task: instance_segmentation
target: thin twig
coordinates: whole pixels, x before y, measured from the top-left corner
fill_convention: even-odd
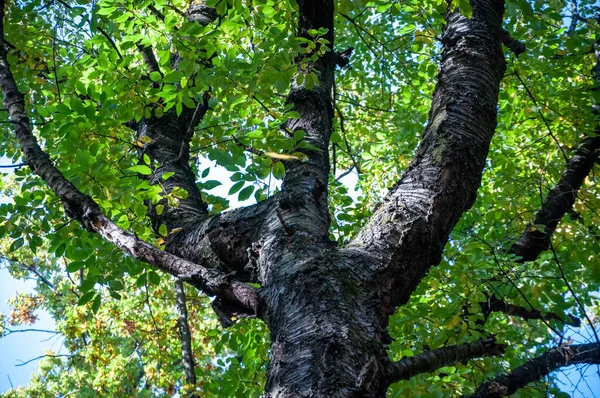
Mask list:
[[[51,354],[44,354],[46,355],[39,356],[24,362],[22,360],[21,363],[14,366],[20,367],[26,365],[31,362],[48,357],[49,358],[67,357],[69,358],[73,357],[69,354],[55,354],[57,355]]]
[[[28,165],[25,163],[18,163],[20,164],[10,165],[0,165],[0,168],[16,168]]]
[[[587,314],[585,307],[583,305],[577,296],[568,280],[560,262],[552,242],[551,241],[549,246],[556,264],[561,274],[562,279],[566,285],[567,288],[575,300],[583,314],[586,319],[590,325],[596,341],[600,343],[600,340],[593,323]]]
[[[120,59],[123,59],[123,57],[115,43],[113,39],[99,26],[97,26],[98,31],[106,38],[117,53]]]
[[[53,33],[53,43],[52,47],[53,59],[53,70],[57,92],[58,99],[59,103],[62,103],[60,87],[57,74],[56,53],[56,28],[55,26]]]
[[[61,334],[61,332],[49,330],[39,329],[30,329],[14,330],[6,328],[3,329],[9,333],[4,334],[6,335],[5,336],[15,333],[34,332],[46,333],[55,334]]]
[[[33,273],[45,284],[49,287],[54,290],[54,285],[38,271],[32,267],[25,264],[21,262],[8,257],[2,256],[0,254],[0,259],[4,260],[11,263],[19,265],[20,267],[25,269]]]
[[[569,160],[568,156],[567,156],[555,135],[554,134],[549,124],[541,110],[541,109],[532,93],[529,89],[524,81],[520,76],[517,71],[516,66],[514,69],[514,73],[517,78],[523,85],[528,95],[536,107],[538,113],[542,119],[545,125],[548,130],[549,134],[555,142],[561,153],[565,161],[568,162]]]

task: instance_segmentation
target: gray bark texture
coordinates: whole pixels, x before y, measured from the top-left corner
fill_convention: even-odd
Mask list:
[[[504,397],[513,394],[519,389],[528,384],[534,382],[547,375],[554,370],[576,364],[600,364],[600,343],[587,344],[567,346],[560,346],[549,351],[523,364],[507,374],[499,376],[482,384],[470,398],[495,398]]]
[[[286,122],[282,134],[302,130],[306,132],[305,140],[320,150],[303,150],[307,161],[287,161],[282,190],[275,196],[259,204],[216,215],[209,214],[190,164],[189,145],[196,125],[209,110],[209,93],[179,116],[172,110],[159,117],[149,117],[130,125],[145,144],[137,153],[141,162],[145,155],[158,164],[148,182],[163,186],[166,195],[176,187],[187,190],[188,196],[172,208],[165,200],[163,212],[151,207],[149,214],[156,229],[163,224],[180,232],[168,235],[165,252],[121,229],[105,215],[91,197],[79,191],[56,168],[33,136],[23,98],[12,76],[4,48],[0,48],[0,80],[5,102],[26,162],[51,187],[62,202],[67,214],[132,256],[186,281],[214,298],[213,307],[224,325],[238,314],[256,316],[264,320],[271,330],[272,348],[264,396],[268,398],[303,397],[383,397],[390,383],[471,358],[503,354],[504,346],[491,338],[455,346],[445,347],[391,363],[386,352],[390,340],[386,330],[389,317],[399,305],[405,304],[430,267],[437,265],[450,232],[461,216],[474,202],[496,123],[498,94],[505,67],[502,43],[507,37],[502,28],[504,0],[471,0],[472,16],[468,19],[455,10],[447,11],[438,77],[428,121],[414,160],[355,239],[344,248],[327,239],[330,222],[328,203],[329,157],[328,152],[333,117],[332,94],[336,61],[334,51],[325,52],[310,68],[319,76],[319,84],[311,89],[293,83],[287,99],[299,116]],[[334,0],[298,0],[298,36],[308,38],[310,29],[325,28],[330,49],[334,46]],[[217,12],[201,2],[188,10],[186,17],[203,25],[216,23]],[[189,338],[182,327],[183,364],[189,383],[193,383],[193,360]],[[161,72],[151,47],[138,48],[149,72]],[[186,317],[181,284],[177,284],[178,304],[182,319]],[[569,165],[579,167],[581,155]],[[262,287],[256,289],[247,282],[257,283]],[[174,174],[162,182],[164,173]],[[177,68],[176,55],[172,67]]]
[[[188,315],[185,290],[183,282],[179,279],[176,279],[175,284],[176,300],[176,304],[178,315],[178,319],[177,321],[179,329],[182,349],[182,362],[186,384],[196,385],[196,380],[194,360],[192,345],[191,333],[189,328]]]

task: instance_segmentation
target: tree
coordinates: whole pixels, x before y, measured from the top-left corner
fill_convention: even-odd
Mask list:
[[[599,192],[594,169],[600,144],[595,108],[600,69],[596,44],[597,24],[593,2],[507,1],[489,0],[416,2],[304,0],[288,1],[140,2],[62,0],[2,3],[0,78],[7,119],[1,153],[26,165],[8,185],[14,203],[2,205],[3,233],[13,267],[36,273],[55,298],[54,312],[81,320],[83,327],[64,328],[70,351],[67,363],[55,357],[44,364],[43,377],[59,394],[172,395],[177,389],[207,396],[255,395],[264,387],[264,397],[454,396],[506,396],[526,387],[527,396],[561,394],[550,372],[568,365],[600,363],[600,345],[594,324],[600,277],[597,235]],[[186,383],[182,381],[177,338],[159,339],[161,322],[175,322],[174,312],[164,303],[135,315],[146,329],[121,316],[126,308],[141,308],[152,300],[173,300],[174,292],[156,270],[172,275],[211,297],[211,307],[224,328],[237,322],[219,343],[209,340],[211,324],[197,295],[187,307],[181,282],[176,282]],[[231,194],[243,201],[253,197],[257,203],[228,211],[229,201],[210,194],[221,182],[207,179],[212,168],[200,167],[205,157],[231,171]],[[363,195],[354,200],[339,179],[342,170],[359,173]],[[568,339],[583,318],[593,340],[576,343]],[[168,365],[146,373],[144,355]],[[103,367],[101,380],[68,374],[71,367],[89,377]],[[192,345],[215,350],[216,356],[195,351],[195,373]],[[134,334],[153,335],[156,341],[140,342]],[[76,279],[59,278],[66,271]],[[274,191],[272,179],[282,180]]]

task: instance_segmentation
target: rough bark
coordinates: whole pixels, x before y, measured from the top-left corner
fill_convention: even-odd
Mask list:
[[[405,358],[392,364],[389,377],[394,382],[408,379],[419,374],[432,372],[443,367],[452,365],[458,362],[463,362],[471,359],[488,356],[503,355],[507,345],[497,343],[494,337],[475,342],[441,348],[411,357]]]
[[[469,20],[453,10],[446,15],[447,25],[442,36],[443,52],[429,122],[413,162],[368,223],[349,247],[341,249],[328,240],[329,217],[327,190],[329,171],[328,145],[331,132],[333,75],[335,66],[334,51],[328,51],[300,73],[316,72],[320,83],[312,89],[293,83],[287,100],[300,117],[288,121],[282,134],[304,129],[307,142],[321,150],[303,150],[308,160],[287,162],[281,193],[264,203],[216,216],[208,216],[189,163],[189,142],[195,123],[208,109],[206,97],[194,110],[185,110],[181,117],[169,111],[161,118],[142,119],[138,127],[138,137],[151,139],[139,152],[160,163],[149,180],[156,184],[167,171],[174,173],[163,185],[167,194],[176,186],[187,190],[189,196],[176,206],[151,214],[155,226],[165,224],[169,230],[183,228],[169,237],[165,253],[120,229],[105,216],[91,198],[80,192],[60,174],[32,136],[22,98],[16,89],[4,53],[0,53],[0,77],[5,101],[28,163],[61,198],[69,215],[128,253],[190,283],[245,312],[260,315],[271,329],[271,358],[267,372],[266,397],[383,397],[391,380],[433,370],[454,361],[499,353],[501,346],[489,340],[436,350],[392,365],[386,355],[388,317],[396,306],[405,302],[429,268],[438,263],[450,231],[475,198],[489,146],[496,124],[496,110],[500,80],[505,70],[501,24],[505,2],[498,0],[472,0],[473,15]],[[326,28],[329,47],[333,48],[334,0],[298,0],[299,13],[298,36],[308,38],[310,29]],[[198,12],[188,11],[188,18],[202,22],[207,11],[202,4]],[[255,290],[239,280],[258,281],[262,286],[259,298]]]
[[[557,369],[577,364],[600,364],[600,343],[593,343],[589,344],[564,346],[557,347],[529,361],[515,369],[509,373],[497,377],[482,384],[470,398],[495,398],[507,396],[514,393],[519,389],[542,378]]]
[[[502,21],[504,1],[471,1],[473,12],[469,20],[457,11],[449,12],[446,17],[447,24],[442,37],[443,49],[439,72],[428,123],[414,159],[400,180],[386,197],[379,208],[351,244],[351,249],[367,254],[375,260],[369,265],[380,274],[390,295],[387,313],[391,313],[397,305],[407,302],[412,292],[430,267],[439,263],[442,251],[450,232],[463,212],[469,208],[475,200],[490,142],[496,126],[499,86],[506,67],[502,49]]]
[[[194,369],[194,360],[191,336],[188,320],[188,316],[185,291],[183,283],[180,279],[175,280],[176,306],[178,314],[178,319],[177,321],[180,333],[180,337],[182,349],[182,363],[184,371],[185,379],[186,384],[192,385],[196,385],[196,377]]]
[[[328,146],[331,131],[332,109],[331,95],[335,63],[333,54],[330,50],[309,67],[319,75],[319,84],[310,90],[303,85],[292,84],[288,100],[301,117],[287,121],[287,131],[303,129],[306,133],[305,140],[322,150],[306,150],[307,162],[288,162],[281,192],[276,199],[276,206],[267,216],[258,259],[259,279],[263,286],[264,318],[271,331],[271,358],[267,372],[266,397],[339,397],[384,395],[385,388],[381,382],[382,361],[386,358],[385,347],[379,340],[380,331],[376,314],[372,307],[375,302],[372,292],[364,288],[361,272],[354,272],[348,258],[341,256],[334,243],[328,240],[329,216],[327,205],[327,187],[329,172]],[[333,21],[334,5],[332,0],[306,0],[298,2],[299,16],[298,37],[307,37],[310,29],[324,28],[328,30],[326,37],[333,47]]]

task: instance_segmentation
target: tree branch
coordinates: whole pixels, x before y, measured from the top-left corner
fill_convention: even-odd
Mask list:
[[[185,14],[189,22],[196,22],[202,25],[202,26],[206,26],[211,23],[217,19],[218,15],[215,8],[207,6],[206,5],[204,0],[203,0],[198,4],[192,4],[188,9]]]
[[[146,66],[149,73],[156,72],[160,72],[160,68],[156,58],[153,51],[152,47],[143,45],[139,43],[136,43],[136,46],[142,55],[143,60]]]
[[[327,200],[328,179],[330,170],[329,161],[329,143],[332,127],[333,112],[331,95],[334,81],[335,59],[333,50],[324,50],[318,43],[315,51],[324,51],[317,60],[308,62],[308,57],[303,55],[297,56],[298,73],[292,81],[287,103],[293,105],[292,110],[300,114],[299,118],[287,120],[285,127],[286,133],[290,134],[301,129],[306,133],[303,141],[318,149],[297,149],[306,155],[306,161],[284,161],[286,172],[283,180],[280,198],[280,214],[292,231],[307,233],[320,239],[327,239],[330,217]],[[299,13],[297,37],[313,41],[315,37],[308,32],[314,30],[327,30],[322,38],[328,41],[327,47],[334,48],[333,3],[329,1],[311,0],[298,0]],[[318,83],[311,87],[306,83],[309,76],[318,75]],[[298,84],[299,78],[306,77],[302,84]]]
[[[544,200],[532,223],[527,226],[526,230],[516,243],[512,245],[510,252],[523,258],[521,261],[534,261],[540,253],[548,249],[551,237],[563,216],[572,208],[578,193],[586,178],[593,168],[600,152],[600,126],[597,126],[592,136],[585,137],[570,159],[558,183],[550,191]]]
[[[599,159],[600,147],[600,125],[598,122],[591,136],[586,136],[568,161],[565,170],[556,186],[549,192],[542,204],[541,209],[537,212],[533,222],[527,226],[526,230],[516,243],[511,246],[510,252],[523,258],[519,261],[534,261],[540,253],[548,249],[551,237],[559,222],[566,213],[571,211],[579,190],[596,163]],[[600,54],[598,41],[594,47],[594,52],[596,60],[594,80],[597,84],[600,83]],[[594,114],[598,113],[597,109],[593,109]],[[575,9],[577,5],[573,2]]]
[[[0,255],[0,259],[2,259],[9,262],[14,263],[18,265],[23,269],[33,273],[38,277],[41,282],[47,285],[50,289],[54,290],[55,288],[53,284],[51,282],[32,266],[27,265],[19,261],[12,258],[7,257],[3,255]]]
[[[256,258],[260,264],[278,264],[278,267],[265,267],[260,270],[259,280],[262,285],[270,285],[272,293],[280,288],[271,282],[282,280],[284,274],[301,272],[302,267],[308,267],[315,255],[332,247],[329,238],[330,215],[328,204],[329,156],[329,143],[332,126],[333,111],[331,94],[333,85],[335,65],[333,52],[328,49],[333,47],[334,13],[334,0],[298,0],[298,29],[295,37],[313,41],[315,37],[309,33],[314,30],[326,32],[320,37],[328,41],[326,48],[317,42],[315,50],[320,56],[313,62],[309,55],[299,55],[295,60],[298,67],[297,75],[292,81],[287,103],[293,105],[292,110],[299,114],[298,118],[287,119],[282,132],[289,135],[301,129],[306,134],[302,140],[315,148],[298,148],[305,156],[305,161],[296,160],[284,161],[286,171],[280,193],[272,199],[276,205],[268,214],[264,223],[265,229]],[[311,87],[307,82],[309,77],[318,76],[318,83]],[[285,259],[281,258],[285,252]]]
[[[15,330],[4,327],[4,328],[0,330],[0,335],[4,337],[15,333],[37,332],[42,333],[57,334],[61,334],[61,332],[57,331],[48,330],[42,329],[19,329]]]
[[[400,360],[392,364],[389,373],[389,384],[399,381],[409,379],[414,376],[424,373],[432,372],[442,367],[451,365],[457,362],[463,362],[471,359],[483,357],[501,355],[505,352],[506,344],[497,344],[494,337],[475,342],[452,346],[444,347]]]
[[[512,51],[515,55],[517,57],[526,51],[526,46],[519,41],[513,38],[507,30],[503,29],[502,32],[502,36],[503,44]]]
[[[257,291],[253,287],[237,282],[230,282],[222,272],[195,264],[163,251],[141,240],[122,229],[104,215],[92,198],[79,191],[53,164],[48,156],[40,147],[30,128],[30,122],[25,110],[24,98],[18,89],[6,58],[6,50],[0,46],[0,83],[3,93],[5,106],[13,123],[16,135],[22,148],[25,161],[50,187],[61,200],[68,215],[80,221],[85,228],[100,235],[105,239],[136,258],[184,280],[201,289],[208,294],[217,296],[236,304],[243,311],[255,314],[258,303]],[[0,0],[0,38],[4,38],[4,1]]]
[[[557,314],[551,313],[542,314],[541,311],[534,309],[529,310],[524,307],[510,304],[496,296],[492,296],[485,302],[479,304],[486,320],[491,312],[500,312],[510,316],[516,316],[524,320],[537,319],[542,319],[547,321],[552,320],[556,320],[564,323],[565,324],[577,327],[581,326],[581,320],[574,316],[568,315],[566,320],[562,318]]]
[[[178,228],[185,228],[196,223],[207,214],[207,206],[202,199],[201,193],[196,183],[196,177],[189,164],[189,143],[193,135],[193,127],[208,111],[208,96],[204,96],[197,105],[196,109],[185,108],[178,117],[173,107],[160,117],[144,118],[140,120],[137,130],[137,137],[140,142],[147,142],[138,151],[138,157],[143,163],[144,155],[148,156],[154,164],[159,164],[148,178],[151,185],[160,185],[165,195],[170,194],[176,186],[186,191],[187,197],[179,199],[177,206],[170,206],[168,200],[161,201],[160,205],[164,207],[164,211],[157,211],[156,205],[150,209],[150,215],[156,231],[164,223],[169,231]],[[165,173],[169,173],[170,177],[164,179]]]
[[[178,321],[182,351],[182,363],[184,371],[186,384],[192,385],[196,385],[196,377],[194,369],[194,358],[192,348],[192,339],[188,321],[188,316],[185,291],[183,283],[180,279],[175,280],[176,304],[178,315]]]
[[[209,110],[209,93],[205,92],[202,98],[195,100],[196,106],[194,110],[184,107],[179,115],[173,107],[160,117],[143,118],[136,126],[138,141],[147,142],[138,152],[138,159],[142,164],[145,154],[155,163],[160,165],[153,172],[149,179],[150,184],[154,185],[158,184],[162,187],[165,194],[170,194],[175,187],[181,188],[187,192],[187,197],[179,200],[177,206],[170,206],[168,200],[161,201],[160,205],[165,210],[150,209],[149,214],[156,231],[163,223],[169,231],[179,228],[186,228],[201,220],[206,215],[208,207],[203,201],[201,194],[196,183],[196,177],[189,164],[189,144],[194,132],[194,128]],[[160,72],[159,66],[151,47],[138,44],[138,48],[142,55],[149,72]],[[191,5],[187,13],[214,13],[212,20],[216,19],[216,11],[212,8],[206,7],[202,1],[201,4]],[[164,19],[164,15],[150,4],[149,9],[159,19]],[[162,177],[168,172],[171,176],[166,180]],[[205,25],[201,21],[190,20]]]
[[[434,92],[428,123],[415,157],[398,183],[393,187],[380,206],[350,245],[351,249],[361,251],[374,258],[382,282],[391,295],[389,305],[385,309],[389,315],[397,305],[405,302],[430,267],[439,263],[442,251],[450,232],[462,214],[475,200],[491,139],[495,131],[499,88],[506,66],[502,49],[502,20],[505,1],[497,0],[492,1],[474,0],[470,2],[474,11],[469,20],[456,11],[446,13],[447,24],[442,37],[443,49],[436,88]]]
[[[482,384],[470,398],[494,398],[507,396],[512,394],[521,388],[540,379],[556,369],[576,364],[600,364],[600,343],[593,343],[581,345],[560,346],[549,351],[536,358],[530,360],[508,373],[497,377]]]
[[[39,360],[45,358],[59,358],[66,357],[69,359],[75,357],[80,357],[80,355],[64,354],[46,354],[31,359],[20,363],[14,366],[19,367],[24,366],[34,361]]]

